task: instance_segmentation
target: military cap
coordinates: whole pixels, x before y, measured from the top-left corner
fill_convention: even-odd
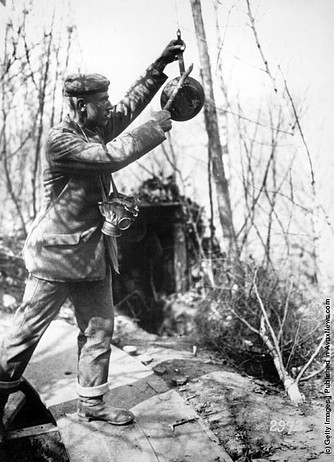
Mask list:
[[[108,89],[110,82],[106,77],[100,74],[82,74],[78,73],[76,74],[71,74],[67,76],[64,83],[63,92],[64,96],[68,96],[72,97],[91,94],[108,91]]]

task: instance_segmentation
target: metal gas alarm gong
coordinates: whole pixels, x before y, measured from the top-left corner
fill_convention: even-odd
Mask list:
[[[162,109],[168,110],[171,114],[171,119],[177,121],[186,121],[191,119],[197,115],[203,107],[205,99],[203,87],[197,80],[189,76],[193,66],[191,65],[186,72],[183,57],[183,51],[178,54],[180,77],[176,77],[167,83],[162,91],[160,101]],[[178,29],[177,34],[178,39],[181,43],[181,33]]]

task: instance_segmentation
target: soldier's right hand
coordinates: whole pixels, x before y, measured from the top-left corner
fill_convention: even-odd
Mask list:
[[[166,110],[162,110],[153,113],[151,119],[157,122],[164,132],[165,132],[169,131],[172,127],[171,116],[170,112]]]

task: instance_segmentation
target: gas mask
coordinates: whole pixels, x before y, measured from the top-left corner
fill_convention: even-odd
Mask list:
[[[123,194],[112,192],[107,199],[104,195],[103,201],[99,202],[99,208],[101,213],[104,217],[105,221],[102,228],[102,232],[107,235],[117,237],[121,235],[121,232],[127,230],[135,221],[139,213],[138,203],[135,197],[123,195]]]

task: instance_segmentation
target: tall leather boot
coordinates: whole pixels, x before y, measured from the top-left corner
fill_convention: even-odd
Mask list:
[[[0,392],[0,444],[4,441],[4,437],[5,431],[3,423],[3,419],[5,406],[7,402],[8,398],[8,394],[6,393]]]
[[[78,414],[79,420],[88,422],[94,420],[98,420],[105,421],[113,425],[126,425],[132,422],[135,418],[134,414],[130,411],[126,410],[122,408],[115,407],[108,404],[103,401],[103,396],[93,397],[95,398],[89,398],[80,396],[79,398],[77,414]]]

